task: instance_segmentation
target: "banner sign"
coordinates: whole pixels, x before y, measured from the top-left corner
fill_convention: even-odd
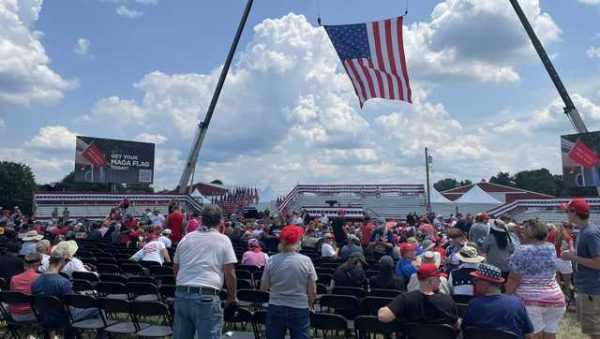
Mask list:
[[[566,187],[574,187],[600,186],[600,159],[598,155],[600,151],[600,132],[591,132],[589,133],[581,133],[561,136],[561,151],[563,170],[563,180]]]
[[[75,176],[75,182],[102,183],[129,184],[153,184],[154,165],[155,145],[151,143],[106,139],[81,136],[77,136],[76,141]]]

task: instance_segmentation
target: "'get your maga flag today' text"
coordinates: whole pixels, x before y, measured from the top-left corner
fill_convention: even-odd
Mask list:
[[[346,25],[326,25],[325,28],[352,82],[354,89],[362,107],[369,98],[384,98],[411,102],[411,92],[404,52],[402,31],[403,27],[403,17],[365,23]]]

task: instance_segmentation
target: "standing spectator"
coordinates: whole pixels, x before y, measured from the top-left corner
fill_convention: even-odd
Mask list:
[[[65,207],[62,213],[63,223],[67,222],[68,221],[70,216],[70,212],[67,207]]]
[[[219,206],[209,205],[202,210],[202,218],[205,228],[201,231],[189,233],[183,238],[177,247],[174,257],[174,271],[176,275],[176,288],[174,334],[174,339],[193,339],[196,332],[200,338],[215,339],[221,338],[223,324],[223,316],[219,294],[224,280],[227,286],[228,298],[227,305],[237,304],[236,278],[234,265],[237,261],[233,247],[229,238],[218,231],[223,223],[222,210]]]
[[[161,236],[157,239],[158,241],[163,243],[167,249],[171,248],[172,246],[172,242],[170,238],[171,232],[171,230],[169,229],[165,229],[161,231]]]
[[[137,252],[129,260],[138,261],[149,261],[156,262],[162,265],[165,262],[171,262],[169,254],[163,242],[157,240],[155,234],[149,234],[147,237],[147,243]]]
[[[183,215],[180,211],[179,205],[178,204],[173,207],[173,211],[169,214],[166,220],[166,228],[171,230],[171,240],[177,244],[182,238],[183,234],[183,219],[184,221]]]
[[[565,298],[555,278],[556,264],[554,259],[556,255],[554,246],[545,241],[548,231],[547,226],[536,220],[527,220],[522,231],[522,237],[525,244],[516,249],[510,261],[510,271],[509,278],[506,284],[506,294],[516,294],[523,302],[534,328],[534,334],[539,337],[548,338],[555,338],[559,323],[566,310]]]
[[[310,258],[298,253],[299,242],[303,233],[302,228],[294,225],[290,225],[283,228],[280,233],[280,240],[283,246],[283,251],[269,259],[262,275],[260,287],[262,291],[270,291],[269,302],[266,321],[266,339],[283,339],[286,335],[286,331],[289,330],[291,339],[309,339],[310,328],[309,311],[313,309],[313,304],[316,297],[316,283],[317,277],[314,267]]]
[[[33,283],[40,275],[38,271],[41,261],[41,255],[35,251],[25,256],[25,270],[23,273],[13,276],[10,282],[10,290],[21,292],[27,295],[31,295],[31,287]],[[21,305],[10,305],[9,310],[14,320],[18,322],[29,321],[35,321],[36,319],[29,304],[23,304]]]
[[[492,223],[490,225],[490,232],[487,237],[483,241],[481,247],[481,252],[486,254],[486,263],[494,266],[500,269],[502,273],[502,277],[506,280],[510,270],[510,266],[509,264],[511,256],[515,249],[505,223],[501,220],[497,219]]]
[[[297,211],[294,211],[292,214],[291,220],[290,223],[296,225],[302,225],[303,221],[302,217],[301,217]]]
[[[550,243],[554,245],[557,253],[556,262],[557,270],[561,280],[564,285],[570,293],[572,295],[574,295],[573,287],[571,283],[573,270],[571,261],[561,259],[561,251],[568,251],[573,252],[575,249],[573,244],[573,240],[567,229],[565,224],[561,224],[558,228],[552,229],[549,233],[546,240]]]
[[[379,273],[369,279],[369,284],[371,288],[405,290],[406,282],[400,277],[396,277],[394,274],[394,263],[392,257],[387,255],[383,255],[379,260]]]
[[[195,231],[199,229],[201,225],[201,224],[198,212],[194,212],[191,216],[191,217],[188,221],[187,226],[186,233],[190,233]]]
[[[347,244],[348,239],[345,228],[345,213],[344,209],[339,209],[336,217],[332,218],[331,223],[333,232],[337,246],[341,247]]]
[[[408,281],[413,274],[417,272],[416,267],[412,264],[416,257],[416,244],[406,243],[402,243],[400,246],[401,258],[398,262],[396,266],[395,272],[396,276],[400,277],[406,281]]]
[[[155,226],[160,226],[160,227],[164,226],[165,221],[165,217],[160,212],[157,208],[153,212],[153,216],[151,217],[152,225]]]
[[[336,269],[334,273],[332,278],[334,282],[334,286],[363,287],[366,281],[366,277],[363,266],[365,268],[367,264],[363,254],[359,252],[354,252],[345,262]]]
[[[485,238],[486,238],[490,231],[490,227],[488,223],[489,219],[488,215],[485,213],[479,213],[475,218],[475,223],[471,227],[469,231],[469,239],[477,245],[478,248],[481,252],[481,247]]]
[[[338,255],[337,250],[333,247],[332,242],[333,244],[333,235],[330,233],[326,233],[323,239],[323,242],[321,246],[321,257],[323,258],[327,258],[336,259]]]
[[[364,251],[360,243],[360,239],[356,236],[351,234],[348,238],[349,239],[348,244],[342,247],[340,251],[340,255],[342,259],[346,260],[350,258],[353,253],[357,253],[364,254]]]
[[[265,253],[263,252],[258,240],[254,238],[248,239],[248,250],[243,254],[242,261],[242,265],[253,265],[261,268],[265,266],[267,261],[270,257]]]
[[[477,270],[481,262],[485,260],[485,257],[479,256],[476,248],[471,246],[464,246],[456,256],[461,264],[458,268],[450,272],[448,280],[451,295],[467,295],[471,296],[475,295],[474,286],[474,280],[471,273]]]
[[[458,316],[455,303],[451,297],[438,293],[440,281],[440,273],[434,264],[424,264],[419,267],[418,275],[419,283],[419,290],[400,294],[387,306],[383,307],[378,310],[378,318],[380,322],[388,323],[398,319],[404,322],[409,322],[429,324],[445,324],[453,326],[458,330]]]
[[[360,229],[361,241],[361,245],[365,246],[365,247],[369,245],[372,239],[372,235],[374,231],[377,227],[372,223],[370,218],[366,218],[366,220],[361,224]]]
[[[12,241],[7,243],[6,251],[0,257],[0,278],[3,278],[6,282],[10,281],[12,277],[24,271],[24,263],[22,259],[18,257],[18,252],[20,247],[18,243]]]
[[[597,225],[589,223],[590,207],[584,199],[574,199],[562,207],[567,211],[568,220],[579,232],[577,239],[576,253],[569,251],[564,251],[561,256],[563,260],[569,260],[575,263],[577,268],[575,276],[575,286],[577,290],[577,315],[582,327],[582,332],[589,335],[593,339],[600,339],[600,333],[600,229]]]
[[[41,256],[41,263],[39,266],[38,270],[41,274],[47,270],[49,263],[49,258],[50,256],[48,255],[50,246],[50,242],[48,240],[44,239],[36,243],[36,252],[40,254]]]
[[[23,243],[20,250],[19,251],[19,255],[24,256],[30,253],[35,252],[36,243],[44,238],[43,235],[40,235],[34,230],[33,230],[26,232],[22,239]]]
[[[518,338],[523,339],[530,336],[534,330],[524,305],[520,299],[514,296],[505,294],[501,294],[500,287],[505,280],[501,277],[501,273],[500,269],[494,266],[486,264],[481,264],[477,270],[470,274],[475,280],[478,297],[474,299],[470,302],[461,324],[463,330],[470,327],[511,332],[517,335]]]

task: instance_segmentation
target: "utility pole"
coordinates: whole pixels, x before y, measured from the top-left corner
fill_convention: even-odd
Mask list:
[[[430,173],[429,175],[430,170],[429,166],[432,161],[432,159],[428,154],[428,149],[429,148],[425,147],[425,157],[426,177],[426,199],[427,207],[426,205],[427,211],[428,213],[432,211],[431,206],[431,194],[430,177]]]
[[[517,0],[509,0],[534,47],[563,101],[565,105],[564,112],[567,116],[578,133],[584,133],[588,131],[580,115],[571,99],[558,74],[540,41],[535,33]]]
[[[248,0],[241,19],[221,73],[214,93],[206,114],[204,119],[198,126],[199,128],[196,133],[193,145],[188,156],[186,164],[181,176],[178,187],[178,193],[188,193],[188,184],[191,189],[190,181],[194,172],[200,150],[217,103],[226,77],[240,38],[244,28],[254,0]]]

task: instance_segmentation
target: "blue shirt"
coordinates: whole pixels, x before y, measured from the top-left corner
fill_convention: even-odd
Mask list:
[[[21,245],[21,248],[18,254],[24,256],[30,253],[32,253],[36,251],[36,242],[26,242]]]
[[[462,321],[461,326],[463,330],[469,327],[473,327],[513,332],[521,339],[527,334],[533,333],[533,328],[524,305],[520,299],[514,295],[498,294],[499,295],[482,296],[471,300]]]
[[[398,277],[402,277],[407,281],[409,280],[412,274],[416,273],[416,268],[409,261],[404,258],[402,258],[397,264],[395,270],[395,275]]]
[[[32,285],[31,291],[33,296],[44,294],[55,296],[62,301],[64,300],[64,295],[73,294],[69,280],[57,273],[46,273],[37,278]],[[61,327],[68,323],[68,313],[64,307],[59,308],[45,309],[41,309],[42,320],[47,325]]]
[[[577,237],[577,256],[585,258],[592,258],[600,256],[600,229],[597,225],[589,224],[581,229]],[[600,295],[600,270],[593,269],[580,264],[577,264],[577,271],[575,274],[575,285],[578,291],[586,294],[595,295]]]

